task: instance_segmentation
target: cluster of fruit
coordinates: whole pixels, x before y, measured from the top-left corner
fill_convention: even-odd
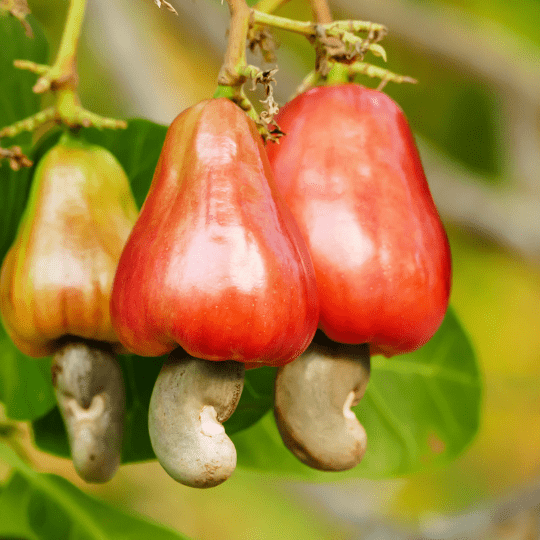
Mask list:
[[[78,473],[88,481],[106,481],[120,463],[124,398],[122,376],[113,353],[129,351],[146,357],[171,353],[156,382],[149,409],[149,432],[156,456],[170,475],[189,486],[207,487],[224,481],[236,466],[236,451],[221,425],[235,410],[243,387],[244,370],[264,365],[279,366],[275,387],[275,417],[285,444],[304,463],[323,470],[343,470],[357,465],[366,450],[366,433],[349,407],[359,402],[368,383],[370,354],[393,355],[411,351],[426,343],[440,326],[448,304],[451,269],[448,241],[430,193],[410,129],[400,108],[383,93],[352,84],[312,88],[285,105],[275,119],[286,134],[278,143],[264,144],[253,121],[236,105],[225,98],[203,101],[180,114],[169,128],[147,198],[138,216],[126,175],[110,153],[65,135],[38,165],[28,205],[15,242],[1,267],[0,298],[3,323],[17,347],[30,356],[53,355],[53,379]]]

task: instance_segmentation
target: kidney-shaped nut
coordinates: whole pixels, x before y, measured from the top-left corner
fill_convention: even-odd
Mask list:
[[[364,455],[367,443],[366,432],[351,409],[364,395],[370,377],[370,358],[368,345],[344,345],[330,341],[318,332],[318,342],[313,342],[304,354],[292,362],[278,369],[275,386],[275,417],[280,434],[285,444],[298,459],[310,467],[321,470],[338,471],[351,469],[359,463]]]
[[[53,357],[52,372],[57,401],[67,430],[74,466],[80,477],[88,482],[100,483],[108,481],[114,474],[120,463],[121,459],[124,417],[125,411],[125,391],[122,372],[110,347],[105,344],[81,341],[68,343],[59,349]]]
[[[179,348],[171,352],[156,381],[149,406],[149,432],[152,445],[159,462],[168,474],[177,481],[187,486],[203,488],[216,486],[229,478],[236,466],[236,451],[233,443],[226,434],[222,423],[230,417],[236,408],[242,392],[244,381],[244,364],[234,361],[209,361],[192,357]]]

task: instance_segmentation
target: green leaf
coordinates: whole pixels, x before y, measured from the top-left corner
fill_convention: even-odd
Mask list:
[[[23,538],[29,540],[39,540],[28,523],[27,514],[27,507],[29,502],[28,483],[22,475],[17,473],[12,476],[10,480],[0,493],[0,514],[4,518],[0,524],[0,536],[3,538]]]
[[[27,19],[33,28],[34,38],[28,38],[21,23],[12,16],[3,13],[0,17],[0,87],[0,128],[32,115],[39,111],[41,98],[31,91],[37,77],[30,72],[17,69],[13,66],[14,59],[26,59],[45,64],[48,54],[48,46],[41,28],[30,15]],[[11,170],[6,161],[0,161],[0,187],[2,195],[0,199],[0,261],[3,259],[15,235],[19,221],[27,200],[33,169],[23,169],[16,172]],[[15,144],[22,147],[24,152],[28,152],[31,139],[30,133],[24,133],[12,139],[1,139],[1,145],[7,147]]]
[[[26,36],[22,24],[15,18],[4,13],[0,18],[0,41],[3,45],[0,49],[0,90],[0,127],[4,127],[38,112],[40,108],[41,97],[32,92],[32,88],[38,77],[26,70],[21,70],[13,67],[13,60],[22,59],[42,64],[47,62],[48,54],[48,45],[41,27],[31,15],[26,18],[32,27],[34,35],[31,39]],[[24,141],[29,142],[31,138],[27,133]],[[18,144],[22,143],[19,138]]]
[[[246,371],[244,387],[239,403],[233,415],[224,424],[227,433],[231,435],[247,428],[256,422],[266,414],[273,406],[273,389],[275,376],[277,369],[270,367],[263,367]]]
[[[100,131],[94,128],[83,130],[82,137],[89,142],[103,146],[113,153],[123,167],[130,181],[137,204],[141,207],[150,186],[167,130],[167,127],[142,119],[130,119],[127,129],[115,131]]]
[[[0,523],[0,536],[3,538],[24,538],[28,540],[39,540],[30,526],[26,514],[26,510],[28,503],[28,482],[19,474],[14,474],[7,485],[0,491],[0,515],[4,517]]]
[[[126,388],[126,418],[122,462],[127,463],[155,459],[148,432],[148,408],[153,387],[165,357],[147,358],[131,355],[118,358],[124,373]],[[273,406],[273,382],[276,369],[265,367],[246,372],[245,388],[236,411],[226,424],[227,433],[231,434],[247,428],[256,422]],[[53,454],[68,457],[70,452],[64,425],[58,408],[54,407],[47,415],[34,421],[33,426],[35,443],[40,449]]]
[[[55,475],[38,473],[25,464],[17,454],[7,446],[0,442],[0,458],[16,470],[9,483],[0,493],[0,537],[17,536],[34,540],[57,540],[61,539],[82,540],[112,540],[116,539],[143,540],[180,540],[188,537],[139,516],[125,514],[110,506],[82,492],[65,479]]]
[[[320,480],[333,480],[350,476],[378,478],[407,474],[437,464],[443,464],[455,458],[470,443],[478,428],[481,402],[481,379],[474,352],[453,311],[449,309],[443,324],[431,341],[418,351],[389,359],[373,357],[371,379],[365,396],[355,410],[368,435],[368,449],[362,463],[353,470],[342,473],[325,473],[313,471],[296,460],[283,445],[273,419],[270,415],[251,428],[233,437],[237,450],[239,465]]]
[[[24,355],[15,347],[6,333],[3,327],[0,323],[0,401],[4,403],[7,416],[15,420],[32,420],[41,416],[50,410],[55,405],[55,397],[51,382],[50,367],[50,358],[36,359]]]
[[[17,171],[12,171],[5,162],[0,168],[0,187],[2,194],[0,198],[0,261],[2,261],[12,243],[17,231],[19,222],[24,210],[28,196],[34,167]]]

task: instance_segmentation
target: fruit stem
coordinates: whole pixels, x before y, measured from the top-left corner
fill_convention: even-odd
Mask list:
[[[347,66],[343,64],[337,62],[333,62],[331,68],[326,77],[326,81],[327,85],[336,85],[345,83],[350,82],[350,78],[348,72]]]
[[[256,5],[256,9],[250,9],[245,0],[227,0],[231,17],[228,41],[224,61],[218,76],[218,87],[213,98],[225,97],[236,103],[252,118],[257,122],[259,130],[265,139],[277,137],[281,132],[273,119],[278,109],[273,97],[272,87],[274,70],[264,71],[246,63],[246,42],[250,38],[250,47],[260,45],[262,53],[270,51],[252,36],[260,37],[256,31],[258,26],[268,26],[304,35],[314,45],[317,54],[316,69],[317,75],[308,77],[303,84],[324,79],[327,83],[334,84],[350,82],[356,75],[340,63],[351,64],[362,60],[367,51],[385,58],[385,50],[376,43],[386,35],[386,28],[382,25],[364,21],[333,21],[327,0],[311,0],[312,10],[316,21],[298,21],[267,13],[278,8],[286,0],[260,0]],[[264,102],[266,109],[259,117],[243,90],[243,85],[248,79],[264,85],[267,98]],[[355,34],[364,33],[364,38]]]
[[[353,33],[368,32],[378,36],[385,36],[387,31],[385,26],[380,24],[367,21],[363,21],[341,20],[323,24],[319,24],[309,21],[299,21],[279,16],[273,15],[252,9],[252,23],[262,24],[314,38],[317,36],[317,32],[324,32],[328,35],[337,36],[342,32]],[[360,38],[355,38],[358,40],[365,41]]]
[[[327,0],[310,0],[310,2],[314,19],[317,23],[321,24],[332,23],[333,19]]]
[[[333,22],[333,19],[329,5],[327,0],[310,0],[313,16],[315,21],[320,24],[329,24]],[[340,84],[349,82],[349,78],[345,66],[338,62],[334,62],[326,76],[326,84]],[[317,66],[321,65],[326,55],[326,47],[316,47],[317,58],[316,63]],[[330,37],[327,44],[336,48],[340,47],[340,39],[336,37]]]
[[[59,88],[69,88],[74,92],[78,85],[78,77],[76,67],[76,63],[77,51],[86,4],[86,0],[71,0],[69,7],[65,24],[56,58],[52,66],[48,67],[39,65],[32,65],[31,61],[25,64],[20,62],[16,63],[17,67],[42,74],[33,88],[34,93],[41,93]]]
[[[218,87],[213,98],[226,97],[238,105],[252,118],[256,119],[257,115],[251,103],[243,91],[243,84],[247,79],[249,71],[246,60],[246,41],[250,23],[250,10],[245,0],[227,0],[229,7],[231,18],[227,47],[224,60],[218,76]],[[256,72],[258,68],[253,68]]]
[[[227,0],[231,16],[231,22],[225,58],[218,77],[218,87],[213,98],[226,97],[242,108],[256,123],[260,133],[266,139],[273,137],[273,115],[278,110],[272,96],[271,84],[275,82],[273,75],[274,71],[261,71],[258,67],[246,64],[246,46],[248,34],[252,23],[252,11],[248,6],[245,0]],[[255,86],[259,83],[265,87],[267,99],[263,101],[267,110],[259,116],[244,92],[243,85],[248,79],[252,80]]]
[[[78,45],[86,6],[86,0],[71,0],[64,29],[55,64],[61,67],[61,71],[72,77],[73,85],[74,90],[78,83],[78,79],[76,71],[76,61]]]
[[[239,86],[245,82],[246,76],[242,73],[246,65],[246,40],[250,24],[250,10],[245,0],[227,0],[231,16],[231,21],[227,46],[223,65],[218,76],[218,85]]]

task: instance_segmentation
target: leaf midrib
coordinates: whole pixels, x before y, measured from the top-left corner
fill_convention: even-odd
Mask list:
[[[439,364],[423,364],[416,362],[392,359],[391,361],[381,358],[371,358],[371,364],[374,371],[380,371],[393,372],[403,374],[417,375],[428,378],[436,378],[470,387],[478,387],[479,383],[470,375],[451,369]]]

